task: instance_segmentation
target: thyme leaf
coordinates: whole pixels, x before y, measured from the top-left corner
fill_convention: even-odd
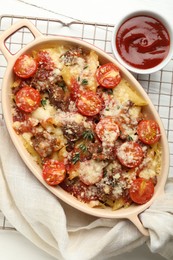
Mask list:
[[[85,130],[83,133],[83,137],[84,139],[93,141],[94,139],[94,133],[90,130]]]
[[[87,79],[83,79],[81,83],[83,85],[87,85],[88,84],[88,80]]]
[[[75,154],[72,158],[72,163],[75,164],[79,161],[80,157],[80,153],[75,153]]]
[[[88,67],[88,65],[87,65],[82,69],[87,69]]]
[[[47,101],[44,97],[41,101],[41,104],[44,109],[45,109],[46,103],[47,105]]]
[[[81,152],[86,152],[87,150],[87,148],[85,144],[80,144],[79,148],[83,151]]]
[[[128,135],[127,137],[127,141],[133,141],[133,138],[132,137]]]

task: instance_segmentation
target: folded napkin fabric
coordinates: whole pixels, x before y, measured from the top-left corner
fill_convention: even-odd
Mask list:
[[[17,230],[31,241],[37,246],[52,256],[59,260],[104,260],[115,259],[116,255],[131,251],[146,242],[153,253],[157,252],[167,259],[173,259],[173,252],[172,248],[173,242],[173,180],[169,179],[166,188],[166,194],[156,200],[152,206],[140,215],[142,221],[144,226],[149,229],[150,237],[143,236],[131,222],[127,220],[107,219],[97,218],[80,212],[61,201],[43,186],[33,175],[23,162],[16,150],[12,142],[2,121],[1,120],[0,138],[0,208],[9,221]]]
[[[161,196],[150,206],[151,207],[141,214],[141,219],[143,223],[144,226],[150,230],[150,239],[148,242],[148,244],[152,252],[158,253],[162,255],[164,257],[168,259],[173,259],[173,178],[169,178],[166,187],[166,194],[162,196]]]

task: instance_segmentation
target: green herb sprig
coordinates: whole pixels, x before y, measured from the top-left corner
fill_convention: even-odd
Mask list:
[[[80,148],[82,152],[86,152],[87,150],[87,148],[85,144],[80,144],[79,147]]]
[[[133,138],[132,137],[128,135],[127,137],[127,141],[133,141]]]
[[[83,85],[88,85],[88,80],[87,79],[83,79],[81,83]]]
[[[72,160],[72,164],[75,164],[79,161],[80,157],[80,153],[75,153],[74,157],[73,155],[71,162]]]
[[[84,134],[82,135],[85,140],[88,140],[93,141],[94,139],[94,133],[90,130],[86,130],[82,133]]]
[[[41,104],[44,109],[45,109],[45,107],[47,103],[47,99],[43,98],[41,101]]]

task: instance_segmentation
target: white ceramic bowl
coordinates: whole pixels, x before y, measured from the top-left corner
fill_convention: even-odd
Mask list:
[[[135,11],[127,14],[117,21],[116,25],[115,25],[113,30],[111,44],[113,53],[116,59],[126,68],[132,72],[139,74],[150,74],[160,70],[170,61],[173,55],[173,31],[171,23],[161,15],[155,12],[147,10],[145,11],[146,10],[140,11],[142,10],[138,11]],[[137,16],[141,16],[139,15],[143,15],[152,17],[156,19],[162,23],[167,30],[168,33],[170,38],[170,47],[168,55],[165,58],[161,63],[154,67],[147,69],[139,69],[132,66],[125,62],[120,55],[117,50],[116,44],[115,43],[118,30],[123,23],[130,18]]]
[[[0,36],[0,48],[6,59],[8,64],[2,86],[2,105],[4,117],[8,131],[15,146],[23,160],[36,178],[49,190],[60,199],[77,209],[88,214],[98,217],[120,219],[128,219],[134,223],[142,233],[146,235],[148,234],[147,230],[143,226],[138,215],[149,207],[157,197],[164,193],[164,189],[169,170],[169,150],[165,130],[158,114],[154,106],[146,93],[142,87],[132,74],[121,65],[112,57],[96,47],[81,40],[69,37],[57,36],[51,37],[43,36],[29,20],[23,19],[14,25]],[[12,125],[11,96],[11,86],[14,81],[13,67],[17,58],[22,54],[31,52],[33,50],[39,49],[47,46],[52,47],[58,43],[65,44],[81,45],[86,50],[94,50],[98,55],[101,63],[111,62],[118,66],[121,72],[122,77],[126,79],[133,88],[137,92],[146,100],[148,104],[143,111],[149,117],[157,121],[160,127],[162,137],[160,142],[162,147],[161,169],[161,173],[158,179],[154,194],[150,201],[143,205],[132,205],[128,208],[124,208],[114,211],[109,208],[104,209],[92,208],[76,199],[76,198],[68,193],[59,186],[53,187],[49,185],[43,180],[41,170],[38,164],[34,161],[32,157],[26,150],[19,136],[15,132]],[[36,38],[13,56],[5,45],[5,41],[15,32],[23,27],[27,27]]]

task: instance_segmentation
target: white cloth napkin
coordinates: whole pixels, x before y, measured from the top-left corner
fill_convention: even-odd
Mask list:
[[[62,260],[105,260],[114,259],[115,256],[130,251],[146,242],[152,252],[156,252],[168,259],[173,259],[173,180],[169,178],[166,188],[166,195],[157,199],[154,204],[141,215],[141,219],[145,227],[149,229],[150,237],[144,237],[130,221],[125,220],[100,219],[85,214],[67,205],[58,199],[52,194],[36,179],[25,165],[21,159],[12,143],[5,127],[1,126],[0,131],[0,152],[1,158],[0,167],[0,208],[11,224],[21,233],[39,247],[57,259]]]

